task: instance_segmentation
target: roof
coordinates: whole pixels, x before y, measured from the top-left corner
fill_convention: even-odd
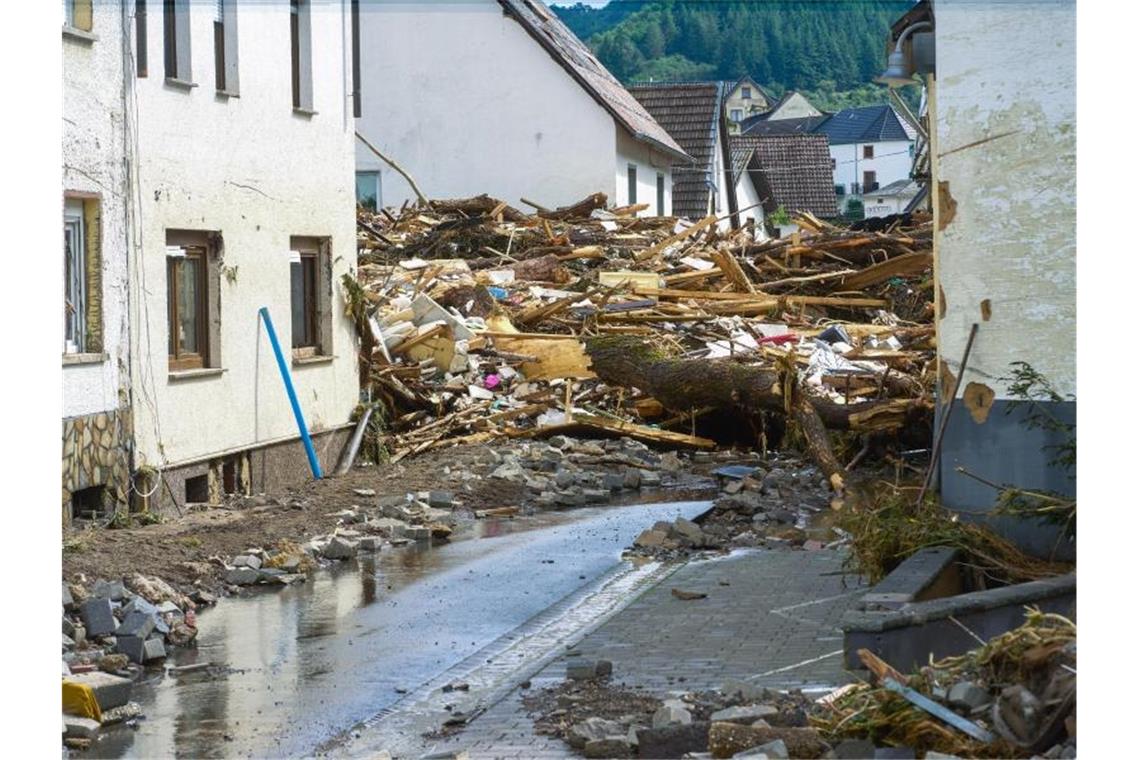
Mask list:
[[[740,125],[742,135],[749,135],[764,136],[768,135],[809,134],[814,132],[819,125],[828,120],[829,115],[773,120],[767,120],[767,113],[744,119]]]
[[[900,179],[883,186],[868,194],[880,197],[907,196],[912,196],[918,193],[919,189],[919,185],[914,180],[908,179]]]
[[[758,83],[749,75],[745,75],[736,80],[724,80],[725,90],[726,96],[731,94],[735,89],[746,82],[749,82],[763,97],[763,99],[770,103],[775,100],[769,92]]]
[[[838,217],[828,141],[825,135],[812,134],[750,135],[730,136],[734,176],[737,180],[743,171],[748,171],[761,195],[765,211],[771,213],[781,206],[790,213],[807,211],[820,218]]]
[[[896,141],[909,141],[915,139],[891,106],[886,104],[856,108],[844,109],[834,114],[813,131],[828,135],[831,145],[867,142]]]
[[[724,89],[719,82],[632,84],[628,90],[694,160],[693,164],[673,164],[673,214],[695,219],[703,218],[708,212],[711,189],[710,181],[715,188],[715,155]]]
[[[583,42],[540,0],[499,0],[505,12],[513,18],[623,127],[637,140],[648,143],[682,160],[689,158],[674,140],[600,62]]]

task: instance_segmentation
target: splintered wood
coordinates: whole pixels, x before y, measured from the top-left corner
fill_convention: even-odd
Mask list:
[[[800,229],[790,237],[775,238],[758,229],[731,230],[728,220],[709,217],[695,221],[648,216],[646,204],[608,209],[606,195],[600,193],[554,210],[524,199],[532,215],[491,196],[425,202],[398,212],[358,210],[358,268],[352,287],[345,286],[349,309],[371,354],[362,357],[362,380],[389,420],[382,443],[396,459],[452,443],[553,435],[628,436],[662,447],[712,449],[717,443],[697,430],[710,411],[727,410],[743,422],[773,411],[797,409],[791,423],[812,430],[811,454],[833,461],[823,429],[885,436],[911,424],[929,424],[933,382],[938,373],[934,358],[931,222],[921,214],[887,220],[874,231],[844,227],[803,214],[793,217]],[[625,340],[619,352],[605,350],[609,338]]]

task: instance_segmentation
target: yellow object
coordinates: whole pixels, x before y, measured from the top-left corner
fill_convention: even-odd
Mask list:
[[[77,715],[102,722],[101,711],[92,688],[86,685],[64,680],[62,692],[63,712],[67,714]]]

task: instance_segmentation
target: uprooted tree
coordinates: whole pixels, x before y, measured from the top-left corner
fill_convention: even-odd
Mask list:
[[[586,339],[585,344],[595,373],[604,381],[613,385],[636,388],[650,395],[667,408],[679,411],[705,407],[746,412],[768,411],[784,414],[800,432],[810,455],[837,490],[842,489],[844,467],[837,459],[828,434],[829,430],[859,433],[879,433],[893,431],[930,414],[929,402],[907,398],[894,398],[850,404],[840,404],[823,397],[811,395],[802,388],[794,364],[749,365],[729,359],[688,359],[672,357],[653,342],[631,335],[608,335]]]

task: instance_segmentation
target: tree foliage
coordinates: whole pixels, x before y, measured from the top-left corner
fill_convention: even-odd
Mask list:
[[[869,83],[885,67],[887,34],[891,23],[908,10],[912,0],[615,0],[600,8],[583,5],[555,7],[557,13],[577,35],[588,42],[603,63],[623,82],[655,80],[736,79],[748,73],[759,83],[781,93],[788,88],[800,90],[825,111],[886,101],[886,89]]]

